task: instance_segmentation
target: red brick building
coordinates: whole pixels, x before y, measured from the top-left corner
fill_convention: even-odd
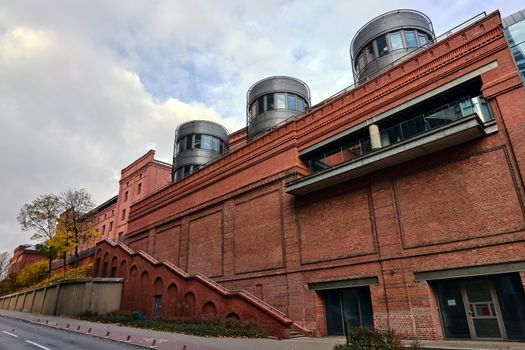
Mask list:
[[[42,258],[39,254],[34,245],[24,244],[19,246],[13,251],[13,255],[9,262],[9,266],[7,272],[7,276],[18,272],[25,266],[42,260]]]
[[[405,336],[423,339],[461,338],[474,339],[521,339],[525,338],[525,213],[524,190],[525,154],[525,91],[504,35],[499,12],[494,12],[440,39],[389,69],[314,106],[304,113],[248,141],[245,129],[230,135],[230,152],[167,187],[133,201],[130,208],[121,201],[124,191],[136,196],[140,171],[124,172],[113,221],[116,231],[126,232],[125,243],[131,249],[100,244],[96,255],[98,276],[109,272],[126,278],[123,307],[171,318],[210,314],[227,315],[227,302],[220,302],[216,292],[187,284],[185,278],[199,272],[225,288],[245,290],[277,309],[297,325],[318,335],[341,334],[344,327],[367,326],[398,331]],[[380,130],[380,146],[365,147],[371,124]],[[130,289],[140,284],[140,296]]]
[[[95,208],[95,226],[100,234],[99,239],[110,239],[116,241],[120,240],[127,231],[127,226],[130,207],[132,203],[138,201],[153,192],[171,183],[171,165],[155,159],[155,151],[151,150],[121,170],[121,176],[119,182],[119,190],[117,195]]]

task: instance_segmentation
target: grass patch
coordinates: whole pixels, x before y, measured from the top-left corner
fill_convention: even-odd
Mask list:
[[[130,313],[114,313],[102,315],[87,312],[79,316],[80,319],[97,322],[118,324],[126,326],[178,333],[208,337],[233,337],[256,338],[266,338],[267,334],[257,325],[244,323],[237,321],[231,321],[221,322],[218,320],[201,320],[191,319],[187,320],[167,321],[159,319],[134,320]]]

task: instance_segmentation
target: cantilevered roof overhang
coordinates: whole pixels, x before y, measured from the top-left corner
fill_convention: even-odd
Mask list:
[[[392,166],[478,138],[497,130],[494,120],[485,124],[476,113],[456,121],[396,144],[381,148],[362,157],[307,176],[290,182],[286,186],[286,192],[296,195],[303,195],[360,177],[385,168]]]

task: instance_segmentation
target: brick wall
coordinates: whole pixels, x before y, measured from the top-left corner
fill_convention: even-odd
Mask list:
[[[370,286],[375,327],[393,329],[408,337],[439,339],[443,337],[432,284],[414,280],[414,272],[483,265],[521,260],[525,253],[523,175],[525,164],[525,94],[503,36],[499,16],[496,12],[355,89],[313,107],[309,114],[243,145],[236,134],[236,147],[227,155],[176,183],[131,206],[128,243],[131,247],[168,260],[190,273],[203,272],[228,288],[240,288],[249,291],[277,308],[295,321],[320,335],[325,333],[326,324],[322,296],[309,288],[307,283],[376,277],[379,284]],[[295,197],[284,191],[290,174],[308,171],[298,152],[348,128],[495,61],[498,66],[482,74],[482,93],[489,101],[495,116],[498,129],[497,133],[410,161],[309,195]]]

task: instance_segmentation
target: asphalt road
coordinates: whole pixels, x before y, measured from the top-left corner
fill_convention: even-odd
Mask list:
[[[14,350],[23,349],[27,350],[31,349],[38,350],[74,350],[78,349],[101,350],[121,350],[138,349],[137,347],[113,342],[87,335],[78,334],[61,330],[33,324],[3,317],[0,317],[0,350]]]

